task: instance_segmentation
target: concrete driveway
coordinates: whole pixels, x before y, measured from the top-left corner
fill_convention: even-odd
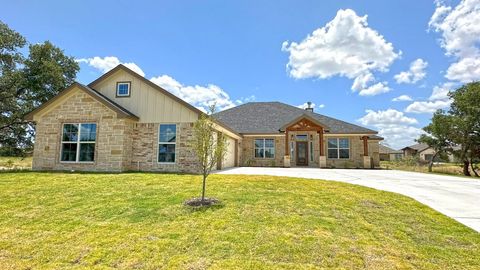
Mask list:
[[[295,177],[330,180],[350,183],[387,191],[394,192],[408,196],[472,228],[480,233],[480,180],[471,179],[460,177],[390,170],[371,170],[349,169],[330,169],[308,168],[269,168],[247,167],[238,167],[215,172],[218,174],[233,174],[266,175]]]

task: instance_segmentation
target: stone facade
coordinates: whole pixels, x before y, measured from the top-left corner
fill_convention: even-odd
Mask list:
[[[177,127],[176,162],[171,164],[157,162],[158,147],[159,123],[139,123],[131,120],[118,118],[116,113],[84,92],[78,91],[64,102],[44,115],[37,121],[36,130],[36,138],[33,157],[33,170],[64,170],[87,171],[127,171],[131,170],[150,171],[188,172],[193,173],[198,171],[196,160],[192,150],[187,145],[192,135],[192,129],[193,123],[176,123]],[[62,128],[64,123],[97,123],[97,132],[95,146],[95,161],[90,163],[60,162]]]
[[[285,136],[245,136],[242,142],[241,147],[242,151],[241,166],[251,166],[266,167],[271,166],[280,167],[284,167],[285,143]],[[348,138],[350,142],[350,159],[332,159],[326,158],[326,168],[364,168],[365,165],[363,149],[363,142],[360,136],[355,136],[351,135],[347,136],[340,135],[334,136],[324,137],[323,147],[325,155],[327,155],[327,138]],[[290,166],[295,168],[296,164],[296,135],[307,135],[308,149],[308,167],[320,167],[319,135],[314,131],[306,132],[296,131],[289,133],[289,148],[291,157]],[[270,159],[254,158],[254,139],[271,138],[275,139],[275,159]],[[368,143],[369,158],[368,167],[379,167],[379,148],[377,140],[369,140]],[[313,160],[311,159],[312,147],[313,145]],[[311,145],[310,142],[314,143]]]
[[[125,169],[125,165],[129,163],[128,158],[131,148],[130,143],[131,139],[128,135],[133,125],[131,120],[117,118],[117,114],[82,91],[78,91],[62,104],[56,107],[44,115],[37,121],[36,130],[36,138],[34,150],[32,168],[35,170],[68,170],[91,171],[121,171]],[[64,123],[97,123],[97,131],[95,147],[95,161],[91,163],[60,162],[62,128]]]
[[[133,152],[130,170],[147,171],[183,172],[193,173],[197,173],[199,169],[197,165],[196,158],[192,149],[188,147],[188,143],[191,139],[193,130],[193,123],[176,123],[177,130],[176,155],[176,163],[158,163],[158,149],[159,123],[135,123],[133,131]]]

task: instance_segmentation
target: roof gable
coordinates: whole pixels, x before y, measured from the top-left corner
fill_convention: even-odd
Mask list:
[[[92,82],[87,85],[94,89],[98,90],[97,87],[103,82],[109,79],[113,75],[120,71],[126,72],[128,74],[143,83],[156,90],[184,106],[199,115],[203,113],[202,111],[180,98],[149,80],[132,70],[122,64],[119,64],[114,68],[104,74]]]
[[[51,99],[41,105],[23,117],[27,120],[34,120],[34,116],[42,111],[55,104],[59,100],[63,97],[71,92],[76,90],[80,90],[86,93],[94,99],[99,102],[103,104],[107,107],[116,112],[119,118],[128,118],[138,120],[139,118],[135,115],[126,109],[122,107],[113,101],[109,99],[100,93],[89,87],[76,82],[71,85],[62,91]]]

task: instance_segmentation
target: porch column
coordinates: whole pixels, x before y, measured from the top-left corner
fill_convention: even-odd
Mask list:
[[[364,150],[363,158],[364,168],[372,168],[372,166],[371,157],[369,156],[368,149],[368,136],[365,136],[361,137],[361,139],[363,142],[363,152]]]
[[[291,159],[289,149],[289,134],[288,127],[285,132],[285,152],[283,160],[284,167],[290,167],[291,165]]]
[[[320,168],[324,168],[327,166],[326,163],[326,157],[324,151],[324,147],[323,138],[324,140],[323,133],[323,128],[318,131],[319,137],[319,166]]]

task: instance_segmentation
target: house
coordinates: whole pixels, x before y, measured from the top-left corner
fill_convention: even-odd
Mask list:
[[[75,83],[27,115],[26,119],[36,122],[36,134],[33,158],[33,170],[118,171],[138,170],[148,171],[198,172],[196,157],[188,143],[192,136],[193,124],[203,112],[131,70],[123,65],[119,65],[87,85]],[[252,102],[215,114],[215,127],[217,134],[225,136],[228,144],[228,152],[224,159],[217,164],[217,169],[239,166],[275,166],[346,167],[371,168],[379,165],[379,141],[383,139],[375,131],[316,113],[311,108],[303,109],[277,102]]]
[[[403,151],[404,157],[409,157],[418,156],[421,161],[430,161],[433,157],[435,153],[435,151],[431,146],[430,148],[427,144],[419,143],[420,144],[416,144],[402,148],[401,150]],[[449,152],[441,156],[440,155],[436,156],[434,161],[437,162],[455,162],[456,160],[455,156],[451,153]],[[462,148],[459,146],[454,146],[451,150],[456,151],[458,151]]]
[[[403,151],[399,150],[395,150],[384,145],[380,144],[379,147],[379,157],[381,161],[390,161],[399,160],[403,158]]]

